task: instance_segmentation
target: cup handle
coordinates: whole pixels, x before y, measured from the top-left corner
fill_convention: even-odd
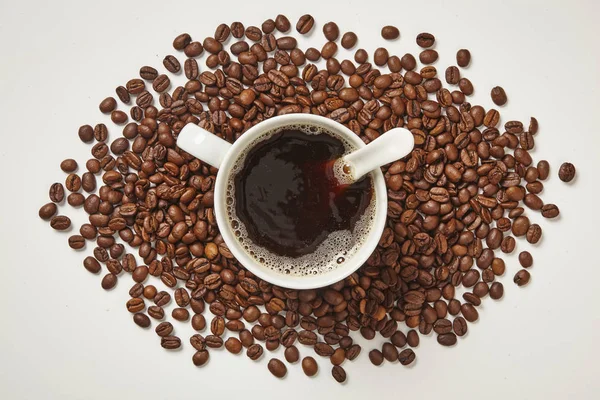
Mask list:
[[[188,123],[181,130],[177,139],[177,146],[202,161],[216,168],[219,168],[227,153],[233,145],[193,123]]]

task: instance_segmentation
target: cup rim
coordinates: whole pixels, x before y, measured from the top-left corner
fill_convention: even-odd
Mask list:
[[[227,188],[227,183],[233,164],[238,158],[243,149],[262,133],[288,125],[301,124],[305,123],[320,126],[338,133],[358,147],[364,147],[365,143],[352,131],[345,126],[328,118],[312,114],[289,114],[277,116],[261,122],[252,127],[236,140],[223,159],[217,174],[214,190],[214,205],[217,223],[221,234],[230,251],[243,266],[258,277],[274,285],[292,289],[314,289],[328,286],[344,279],[363,265],[376,248],[383,232],[387,217],[387,190],[383,174],[380,169],[372,171],[375,200],[375,216],[368,238],[354,256],[345,261],[344,265],[326,273],[316,275],[299,277],[295,275],[284,275],[260,264],[247,254],[235,237],[228,221],[224,198]]]

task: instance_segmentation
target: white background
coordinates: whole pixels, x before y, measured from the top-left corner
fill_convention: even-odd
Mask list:
[[[239,395],[248,398],[284,397],[290,399],[383,397],[387,398],[590,399],[598,395],[600,307],[596,288],[600,280],[598,212],[591,209],[598,206],[599,90],[600,32],[597,19],[600,9],[595,1],[446,1],[290,1],[284,2],[198,1],[0,1],[0,158],[2,178],[0,189],[0,399],[197,399]],[[253,26],[282,12],[288,15],[294,26],[298,17],[308,11],[318,20],[310,42],[318,48],[325,42],[320,31],[325,21],[334,19],[343,31],[354,30],[360,38],[359,45],[372,51],[385,43],[378,33],[384,24],[394,24],[402,31],[400,40],[387,44],[392,53],[418,52],[414,37],[423,31],[435,33],[440,59],[435,66],[443,73],[459,48],[468,47],[474,56],[470,67],[462,72],[475,84],[474,102],[491,108],[489,92],[494,85],[504,86],[510,102],[500,110],[505,118],[527,120],[534,114],[541,124],[533,157],[548,159],[552,166],[551,179],[545,183],[544,200],[559,204],[562,216],[556,221],[541,221],[539,214],[531,217],[544,227],[544,240],[535,248],[519,240],[517,250],[530,249],[535,259],[530,286],[518,289],[511,280],[518,267],[515,256],[507,258],[504,300],[495,302],[487,298],[480,308],[480,321],[469,325],[469,333],[453,348],[441,348],[432,337],[422,339],[413,368],[387,363],[377,369],[368,362],[367,352],[380,342],[366,343],[359,359],[344,364],[349,381],[341,386],[331,378],[327,360],[320,361],[321,371],[316,379],[305,378],[299,365],[290,365],[286,379],[276,380],[266,369],[267,356],[255,364],[244,355],[234,356],[224,351],[212,351],[210,362],[204,369],[192,366],[187,324],[173,322],[185,345],[181,352],[163,351],[154,332],[137,327],[124,307],[131,281],[127,276],[108,294],[100,288],[100,277],[89,273],[80,265],[85,253],[72,251],[67,245],[68,234],[56,232],[37,217],[38,208],[47,201],[48,186],[66,177],[59,168],[60,160],[73,156],[83,166],[91,148],[77,139],[77,127],[108,120],[97,109],[100,99],[113,94],[115,87],[136,76],[140,66],[148,64],[162,69],[161,58],[173,52],[172,39],[184,30],[199,40],[213,33],[217,23],[239,20]],[[556,179],[559,164],[571,160],[579,169],[576,181],[567,185]],[[78,224],[84,221],[83,211],[64,206],[60,209]],[[300,346],[303,356],[313,351]],[[350,58],[343,51],[337,58]]]

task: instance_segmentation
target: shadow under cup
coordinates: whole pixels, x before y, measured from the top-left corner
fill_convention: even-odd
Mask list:
[[[352,150],[365,146],[361,139],[346,127],[332,120],[314,115],[301,115],[294,114],[271,118],[258,124],[246,132],[234,143],[221,164],[215,186],[215,210],[220,231],[231,252],[243,266],[259,277],[273,284],[287,288],[304,289],[323,287],[342,280],[360,267],[368,258],[377,246],[385,225],[387,213],[387,196],[384,178],[379,168],[369,174],[372,182],[372,197],[369,205],[355,226],[354,232],[346,231],[332,232],[317,248],[315,252],[297,257],[289,257],[277,255],[250,241],[246,227],[235,212],[235,177],[245,166],[246,157],[250,151],[283,130],[299,130],[311,135],[330,135],[342,141],[347,149]]]

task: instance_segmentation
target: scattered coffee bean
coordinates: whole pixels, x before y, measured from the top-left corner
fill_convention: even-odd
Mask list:
[[[202,366],[206,364],[208,362],[209,358],[209,352],[206,350],[200,350],[200,351],[195,352],[192,358],[193,364],[196,366]]]
[[[432,47],[435,42],[435,36],[429,33],[421,33],[419,34],[418,34],[416,39],[417,45],[418,45],[423,48],[427,48]]]
[[[569,182],[573,180],[575,176],[576,172],[575,166],[571,163],[565,162],[560,166],[558,175],[559,175],[560,180],[564,182]]]
[[[527,270],[523,269],[522,269],[515,274],[514,278],[514,282],[519,286],[524,286],[528,284],[530,280],[530,274]]]
[[[346,378],[346,374],[345,370],[340,366],[336,365],[332,367],[332,375],[335,380],[339,383],[342,383],[346,381],[347,377]]]
[[[273,358],[269,360],[268,364],[268,368],[271,373],[276,377],[278,378],[282,378],[286,375],[287,371],[285,364],[278,359],[274,358]]]
[[[55,203],[47,203],[39,209],[39,216],[41,219],[48,220],[54,216],[57,212],[57,207]]]
[[[401,364],[406,366],[407,365],[411,364],[415,360],[416,356],[413,350],[411,349],[406,349],[402,351],[398,354],[398,359]]]
[[[253,344],[248,347],[248,348],[246,352],[247,356],[252,360],[257,360],[261,357],[263,353],[263,349],[261,345],[259,344]]]
[[[143,328],[148,328],[151,324],[151,322],[148,316],[142,313],[135,313],[133,317],[134,322],[139,326]]]
[[[312,28],[314,24],[314,19],[310,14],[306,14],[302,16],[301,16],[298,21],[296,25],[296,30],[301,34],[307,34]]]
[[[468,66],[470,62],[471,58],[471,55],[469,50],[465,49],[461,49],[457,52],[456,56],[456,60],[458,65],[463,68]]]
[[[111,112],[116,109],[117,105],[117,104],[116,100],[112,97],[107,97],[99,104],[99,108],[101,112],[107,114]]]
[[[389,40],[393,40],[397,39],[400,35],[400,33],[397,27],[389,25],[383,27],[381,31],[381,35],[384,39]]]
[[[297,347],[292,345],[292,346],[286,348],[285,352],[284,350],[284,355],[286,359],[289,363],[294,363],[298,361],[300,357]]]
[[[505,92],[503,88],[499,86],[497,86],[491,89],[491,97],[494,103],[499,106],[505,105],[507,101],[507,97]]]
[[[353,32],[347,32],[342,36],[341,43],[342,47],[346,49],[350,49],[355,46],[358,40],[357,35]]]
[[[116,284],[118,279],[116,275],[109,273],[103,277],[102,282],[101,280],[101,285],[103,289],[108,290],[112,289]]]
[[[336,23],[334,22],[327,22],[323,27],[323,31],[325,38],[329,41],[334,41],[338,39],[339,35],[339,29]]]
[[[302,368],[304,372],[307,376],[311,377],[317,374],[318,370],[318,365],[316,361],[313,357],[308,356],[302,359]]]
[[[68,229],[71,225],[71,221],[69,217],[59,215],[53,217],[50,222],[50,226],[54,229],[59,231],[63,231]]]
[[[179,337],[175,336],[167,336],[161,338],[161,346],[166,349],[171,350],[178,349],[181,345],[181,341]]]
[[[62,184],[60,183],[56,183],[52,184],[49,190],[49,196],[50,200],[54,203],[59,203],[63,201],[64,197],[64,188]]]

